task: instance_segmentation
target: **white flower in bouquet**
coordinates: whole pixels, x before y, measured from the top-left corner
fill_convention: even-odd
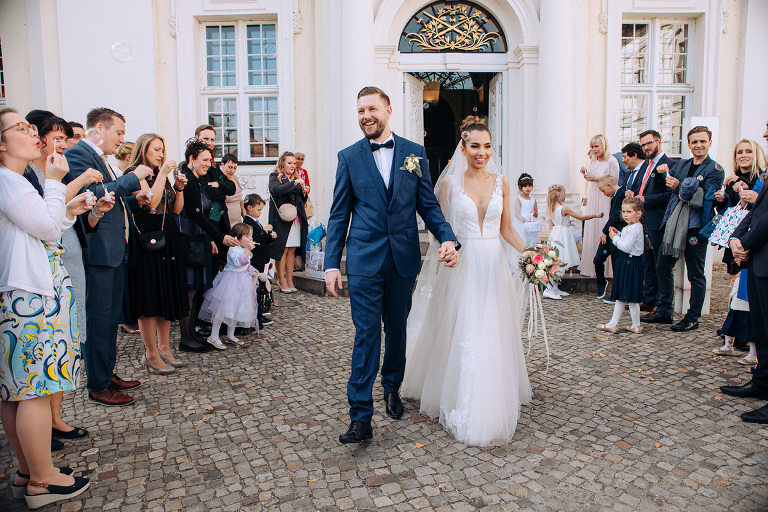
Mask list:
[[[550,250],[547,254],[547,256],[551,259],[553,259],[557,257],[557,255],[556,251],[552,250]]]
[[[536,269],[535,276],[536,278],[541,279],[545,278],[547,274],[545,270],[541,268],[541,264],[540,267],[537,271]]]
[[[553,260],[548,258],[544,260],[544,262],[547,268],[553,264]]]
[[[538,269],[542,270],[546,270],[547,266],[545,262],[542,261],[542,262],[538,264]]]

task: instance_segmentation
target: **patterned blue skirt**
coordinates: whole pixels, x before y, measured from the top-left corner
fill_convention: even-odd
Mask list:
[[[54,296],[44,296],[17,289],[0,293],[0,399],[11,401],[19,401],[76,389],[79,385],[81,370],[81,358],[76,306],[70,278],[61,262],[62,247],[56,243],[45,243],[54,283]]]

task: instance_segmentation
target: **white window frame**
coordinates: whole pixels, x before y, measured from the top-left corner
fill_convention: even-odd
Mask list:
[[[251,157],[249,97],[259,96],[276,98],[278,103],[278,139],[277,143],[279,155],[284,128],[280,122],[280,97],[281,75],[279,33],[280,27],[276,19],[254,21],[240,20],[225,20],[201,23],[201,54],[199,90],[204,118],[206,125],[209,119],[208,102],[209,97],[237,97],[237,139],[238,161],[245,163],[270,163],[276,161],[277,156]],[[275,31],[277,85],[248,86],[247,47],[247,25],[274,25]],[[236,86],[208,86],[206,31],[208,26],[230,26],[235,26],[235,66]],[[217,130],[216,146],[223,149],[223,140],[218,139],[224,131]]]
[[[685,104],[683,119],[691,117],[692,113],[692,103],[694,91],[695,64],[694,60],[695,52],[694,46],[696,27],[696,22],[692,19],[679,19],[663,17],[651,18],[625,18],[621,20],[621,24],[649,24],[647,68],[648,84],[622,84],[619,78],[620,89],[617,113],[620,118],[622,110],[622,98],[627,95],[646,95],[646,129],[653,129],[661,132],[663,127],[659,126],[659,96],[683,96]],[[686,74],[688,84],[660,84],[660,75],[661,45],[660,31],[661,25],[667,23],[683,23],[688,24],[688,44]],[[662,132],[663,151],[671,157],[681,157],[685,144],[685,134],[681,133],[681,142],[680,152],[671,150],[672,141]],[[628,142],[637,140],[628,140],[619,138],[621,147]],[[620,60],[617,67],[621,73],[622,65]],[[618,56],[621,60],[621,51],[619,46]],[[636,138],[639,132],[631,135]],[[618,136],[621,137],[621,129]]]
[[[4,107],[6,105],[5,84],[5,72],[3,63],[2,50],[2,43],[0,40],[0,107]]]

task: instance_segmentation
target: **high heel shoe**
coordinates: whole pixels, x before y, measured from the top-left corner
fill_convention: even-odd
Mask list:
[[[11,486],[13,497],[16,499],[20,499],[24,498],[26,491],[28,483],[18,485],[12,481]],[[72,475],[74,471],[69,467],[66,466],[57,468],[61,474],[68,475]],[[17,472],[18,477],[24,479],[29,480],[30,476],[29,474],[25,474],[18,471]]]
[[[151,365],[147,359],[145,355],[142,355],[141,362],[142,366],[145,366],[150,373],[154,373],[160,375],[167,375],[175,372],[177,370],[171,366],[164,368],[157,368]]]
[[[278,286],[281,292],[286,294],[293,293],[293,289],[291,288],[284,288],[279,285]]]
[[[169,360],[162,352],[158,351],[162,360],[168,365],[174,368],[181,368],[186,366],[186,362],[179,360]]]
[[[34,483],[30,481],[29,485],[33,487],[46,488],[50,492],[43,494],[33,494],[25,493],[24,497],[29,508],[34,510],[55,502],[76,497],[83,492],[89,487],[90,483],[89,478],[80,476],[82,477],[74,477],[74,484],[67,486],[56,485],[39,482]]]

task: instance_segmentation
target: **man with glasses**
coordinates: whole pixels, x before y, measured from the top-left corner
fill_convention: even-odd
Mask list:
[[[643,301],[640,309],[651,312],[645,316],[651,316],[658,300],[658,287],[656,271],[656,261],[661,251],[661,246],[663,235],[662,221],[672,193],[667,189],[665,175],[674,169],[676,162],[668,157],[662,150],[660,133],[652,129],[640,133],[640,143],[648,163],[644,173],[636,180],[632,188],[632,193],[643,201],[645,208],[645,219],[648,235],[652,248],[645,250],[643,255],[644,275],[644,282]]]

